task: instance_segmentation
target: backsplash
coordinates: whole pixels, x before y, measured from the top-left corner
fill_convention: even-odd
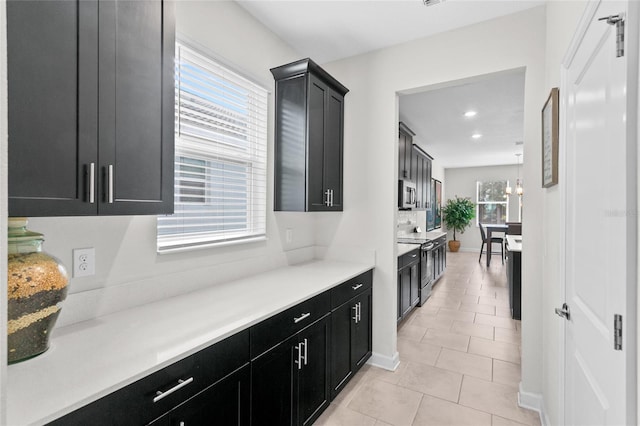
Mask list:
[[[400,210],[398,212],[396,227],[397,225],[397,235],[399,236],[410,233],[413,233],[416,227],[419,226],[423,232],[427,232],[426,225],[426,211]]]

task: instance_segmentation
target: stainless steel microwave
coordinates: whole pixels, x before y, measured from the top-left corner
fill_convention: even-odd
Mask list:
[[[416,185],[414,182],[407,180],[399,180],[398,197],[399,195],[398,206],[399,208],[408,209],[414,208],[416,204]]]

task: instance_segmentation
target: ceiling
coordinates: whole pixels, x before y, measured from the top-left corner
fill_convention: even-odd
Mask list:
[[[473,81],[414,94],[400,96],[400,120],[404,122],[415,132],[414,142],[435,158],[444,168],[513,164],[517,161],[516,153],[522,153],[522,145],[515,145],[523,140],[524,104],[524,69],[478,78]],[[472,117],[464,117],[466,111],[476,111],[476,115]],[[474,133],[483,135],[477,139],[471,138]]]
[[[427,7],[420,0],[237,0],[242,7],[305,57],[310,57],[320,64],[364,53],[521,11],[544,4],[545,0],[447,0]],[[522,140],[524,72],[519,74],[501,75],[471,83],[401,97],[401,116],[417,134],[417,141],[445,167],[463,167],[483,165],[516,164],[516,140]],[[460,121],[461,110],[474,106],[479,114],[472,120]],[[476,143],[470,143],[469,136],[472,131],[480,131],[484,136]]]

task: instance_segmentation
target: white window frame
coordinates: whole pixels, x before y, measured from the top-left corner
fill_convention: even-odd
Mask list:
[[[182,41],[176,41],[176,48],[175,197],[175,214],[157,216],[157,253],[167,253],[266,240],[267,122],[267,89],[244,77],[206,52]],[[192,192],[186,185],[190,182],[196,183]],[[192,166],[185,158],[201,163]],[[185,167],[193,168],[185,172]]]
[[[480,180],[476,181],[476,226],[479,227],[480,221],[480,205],[487,205],[494,204],[498,205],[500,204],[505,205],[505,222],[507,222],[509,217],[509,197],[507,196],[504,201],[480,201],[479,191],[481,183],[490,182],[505,182],[507,188],[509,185],[509,180],[494,179],[492,180]]]

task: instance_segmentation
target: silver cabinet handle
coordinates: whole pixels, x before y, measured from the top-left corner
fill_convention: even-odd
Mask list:
[[[415,254],[410,257],[415,258],[418,256]]]
[[[330,206],[333,206],[334,204],[334,191],[332,188],[330,191],[331,198],[330,201]]]
[[[156,396],[153,398],[153,402],[155,403],[159,401],[187,385],[193,382],[193,377],[191,377],[185,380],[179,379],[177,385],[166,391],[165,392],[159,391],[156,392]]]
[[[298,370],[301,370],[302,368],[302,343],[300,343],[296,345],[297,352],[298,352],[297,356],[297,360],[293,361],[298,365]]]
[[[114,166],[109,164],[108,169],[108,203],[113,203],[114,201]]]
[[[357,322],[358,324],[361,320],[361,302],[358,302],[357,307],[357,311],[356,309],[357,315]]]
[[[93,163],[90,163],[89,172],[89,203],[93,204],[94,202],[95,204],[95,163],[91,162]]]
[[[311,315],[310,312],[302,314],[300,317],[296,318],[294,318],[294,323],[297,323],[307,318]]]
[[[358,306],[356,303],[352,308],[354,311],[354,316],[352,318],[357,325],[358,319]]]
[[[357,284],[356,286],[352,286],[352,288],[354,291],[357,290],[363,286],[363,284],[361,283]]]
[[[325,194],[326,198],[325,204],[326,206],[330,206],[331,204],[331,200],[330,193],[331,193],[329,189],[327,189],[324,194]]]
[[[304,342],[304,365],[307,365],[308,357],[308,341],[305,337]]]

